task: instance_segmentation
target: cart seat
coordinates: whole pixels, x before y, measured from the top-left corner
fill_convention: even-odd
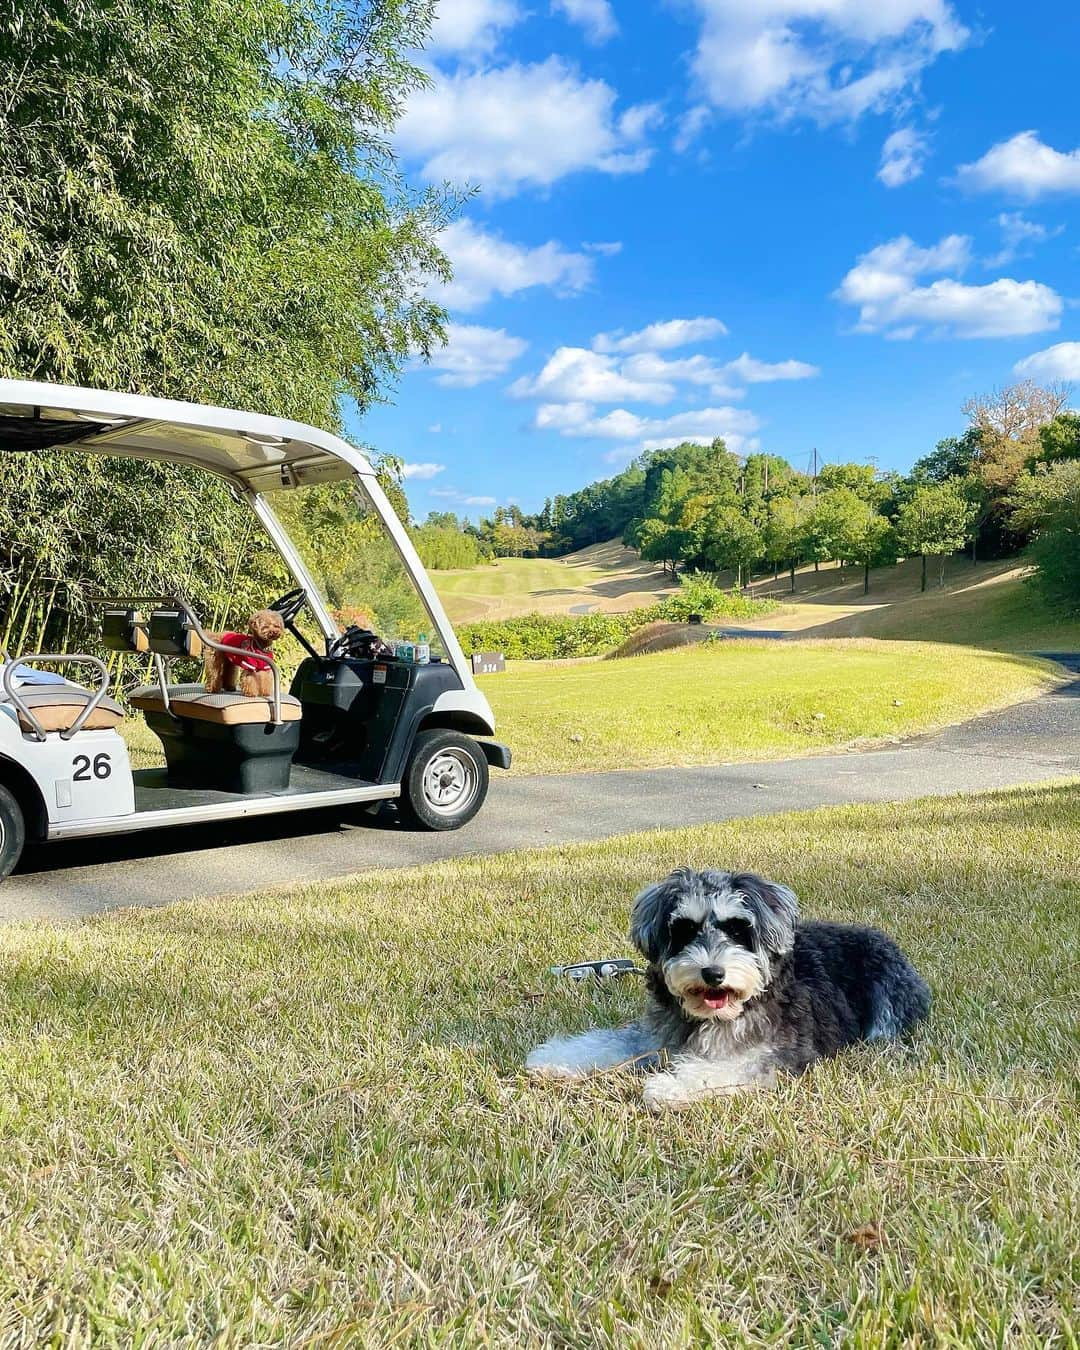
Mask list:
[[[211,694],[202,690],[181,695],[172,700],[171,709],[175,716],[213,723],[225,726],[256,725],[273,721],[274,707],[272,699],[225,692]],[[299,722],[302,711],[300,701],[291,695],[281,695],[281,722]]]
[[[227,692],[211,694],[200,684],[167,685],[170,712],[176,717],[213,723],[225,726],[269,724],[273,718],[273,701],[268,699]],[[160,684],[139,686],[128,695],[131,705],[145,712],[165,712],[165,703]],[[281,722],[300,721],[302,711],[300,701],[291,695],[281,695]]]
[[[21,701],[29,709],[44,732],[61,732],[69,730],[93,696],[91,692],[74,685],[64,685],[38,689],[22,686],[17,691]],[[107,696],[102,698],[80,730],[96,730],[113,729],[123,721],[124,713],[120,705]],[[20,727],[24,733],[32,734],[36,729],[19,709],[17,714]]]
[[[166,701],[159,682],[133,687],[128,696],[128,701],[131,706],[143,712],[165,712]],[[170,684],[166,686],[169,702],[177,699],[206,693],[204,684],[187,683],[185,684]]]

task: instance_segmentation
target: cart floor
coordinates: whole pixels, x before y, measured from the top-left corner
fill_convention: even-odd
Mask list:
[[[136,813],[242,802],[248,798],[246,794],[207,789],[173,787],[168,784],[164,767],[133,771]],[[249,795],[262,799],[269,797],[288,797],[353,788],[361,788],[374,785],[350,775],[313,768],[293,763],[288,789]]]

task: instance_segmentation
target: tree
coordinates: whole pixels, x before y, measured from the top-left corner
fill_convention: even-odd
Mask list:
[[[1021,527],[1034,535],[1027,554],[1036,567],[1032,579],[1049,607],[1066,617],[1080,617],[1080,459],[1069,459],[1042,466],[1018,481],[1013,500],[1013,513],[1022,516]]]
[[[1039,429],[1039,456],[1041,460],[1050,461],[1080,458],[1080,414],[1069,411],[1060,414]]]
[[[948,555],[964,547],[974,524],[977,509],[957,479],[940,483],[918,486],[899,509],[896,524],[897,545],[902,553],[922,555],[921,590],[927,590],[926,559],[928,555],[940,555],[941,561],[939,584],[944,585],[945,560]]]
[[[763,531],[764,555],[776,567],[785,563],[790,569],[790,590],[795,591],[795,572],[802,552],[810,506],[809,497],[776,497],[769,502],[767,515]]]
[[[669,567],[674,577],[679,562],[683,562],[697,550],[697,538],[692,531],[669,523],[655,516],[643,521],[637,532],[638,544],[641,557],[648,561],[660,562],[665,571]]]
[[[52,0],[23,0],[0,10],[0,374],[225,404],[337,427],[343,398],[368,407],[409,355],[427,353],[442,339],[441,310],[423,297],[424,281],[448,274],[435,238],[447,208],[440,194],[416,197],[399,184],[388,140],[408,92],[427,79],[408,57],[430,24],[424,0],[203,0],[198,4],[143,0],[57,6]],[[234,618],[278,583],[280,569],[224,485],[193,470],[132,460],[86,460],[73,477],[63,456],[3,456],[0,495],[16,514],[0,574],[0,610],[13,643],[41,631],[51,647],[91,641],[83,581],[117,594],[183,587],[211,626],[227,607]],[[42,566],[62,581],[45,613],[33,597]],[[35,500],[50,504],[49,538],[43,542],[29,523]],[[138,550],[124,557],[104,531],[108,523]],[[392,467],[384,480],[400,508],[406,506]],[[243,548],[248,578],[223,564]]]
[[[845,545],[869,509],[866,502],[851,487],[837,487],[819,495],[806,519],[804,530],[804,547],[809,557],[818,563],[834,559],[842,561],[849,556],[845,551]]]
[[[894,562],[896,558],[896,533],[890,521],[867,506],[862,518],[852,520],[843,542],[844,553],[850,560],[862,564],[864,571],[864,594],[868,594],[871,568]]]
[[[441,310],[423,297],[418,281],[448,273],[434,236],[445,217],[444,201],[431,193],[413,201],[396,187],[388,139],[408,93],[427,79],[406,55],[428,32],[428,5],[387,0],[204,0],[130,0],[58,8],[51,0],[26,0],[0,16],[0,372],[13,376],[120,389],[259,410],[334,428],[342,394],[366,408],[405,358],[441,342]]]
[[[961,408],[984,442],[1014,441],[1029,445],[1036,440],[1041,427],[1055,418],[1067,404],[1069,393],[1067,385],[1056,383],[1044,386],[1029,379],[1010,385],[996,388],[989,393],[970,397]]]
[[[736,584],[742,587],[744,574],[763,555],[765,546],[761,531],[756,525],[737,505],[721,504],[713,509],[704,520],[700,550],[703,557],[716,569],[732,569],[736,574]]]
[[[878,503],[888,494],[888,487],[878,477],[876,470],[872,465],[853,463],[833,464],[829,463],[822,466],[818,476],[818,490],[827,492],[841,488],[849,490],[866,502]]]
[[[950,478],[966,477],[973,472],[980,451],[982,432],[973,424],[959,437],[949,437],[938,441],[935,450],[917,460],[908,479],[914,485],[929,483],[940,483]]]

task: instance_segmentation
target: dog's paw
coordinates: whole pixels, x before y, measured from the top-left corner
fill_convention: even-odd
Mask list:
[[[661,1073],[650,1078],[645,1087],[643,1095],[646,1107],[654,1113],[672,1109],[681,1109],[709,1098],[736,1096],[749,1090],[755,1085],[747,1082],[715,1077],[705,1073],[698,1074],[684,1073]]]
[[[645,1085],[643,1092],[643,1098],[645,1105],[650,1112],[657,1113],[685,1108],[695,1100],[695,1095],[679,1077],[670,1073],[659,1073],[652,1076]]]

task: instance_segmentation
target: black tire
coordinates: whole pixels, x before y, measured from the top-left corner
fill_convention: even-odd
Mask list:
[[[0,880],[9,875],[18,862],[24,847],[26,835],[24,817],[18,802],[6,787],[0,784]]]
[[[414,742],[402,780],[398,809],[403,819],[413,827],[431,831],[447,831],[460,828],[477,814],[487,795],[489,780],[488,764],[481,748],[473,738],[451,730],[436,729],[419,733]]]

